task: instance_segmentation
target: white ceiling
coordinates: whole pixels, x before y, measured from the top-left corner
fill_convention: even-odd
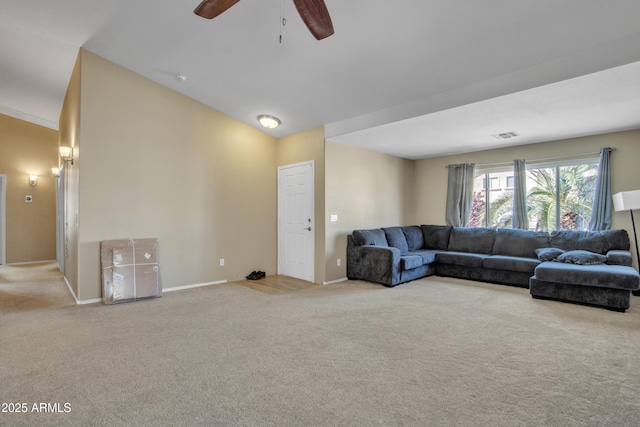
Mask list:
[[[0,7],[0,112],[56,128],[66,88],[80,46],[86,49],[258,128],[257,114],[278,115],[283,125],[269,133],[277,138],[324,124],[327,138],[408,158],[419,158],[509,145],[537,142],[640,127],[640,3],[636,0],[397,0],[325,0],[334,23],[335,35],[318,42],[308,33],[290,0],[243,0],[211,22],[192,14],[199,0],[1,0]],[[490,135],[514,130],[522,136],[504,142]],[[186,83],[177,82],[176,74],[187,75]],[[282,8],[288,25],[279,26]]]

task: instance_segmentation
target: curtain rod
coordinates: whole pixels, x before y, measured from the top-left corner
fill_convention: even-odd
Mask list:
[[[536,163],[555,160],[558,160],[566,158],[576,158],[589,156],[594,155],[600,155],[600,150],[595,152],[591,152],[575,154],[545,158],[542,158],[527,160],[527,163]],[[482,168],[483,167],[495,167],[508,166],[513,165],[513,161],[509,162],[493,163],[478,164],[471,163],[476,167]],[[610,148],[610,152],[615,152],[617,148]],[[446,165],[445,168],[447,168],[454,165]]]

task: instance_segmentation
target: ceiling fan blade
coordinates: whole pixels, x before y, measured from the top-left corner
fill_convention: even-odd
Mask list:
[[[323,0],[293,0],[297,10],[309,30],[317,40],[320,40],[330,36],[334,33],[333,25],[329,13]]]
[[[240,0],[204,0],[194,11],[195,14],[202,17],[207,19],[211,19],[219,15],[237,3]]]

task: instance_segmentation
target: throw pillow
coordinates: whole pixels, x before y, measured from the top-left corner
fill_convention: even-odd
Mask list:
[[[565,252],[564,250],[557,248],[539,248],[534,251],[540,261],[554,261],[557,257]]]
[[[605,263],[607,259],[606,256],[587,251],[581,250],[572,250],[564,253],[557,257],[556,261],[567,263],[582,265],[592,265],[601,264]]]
[[[383,228],[384,233],[389,246],[399,249],[401,253],[405,253],[409,250],[407,241],[401,227],[393,227]]]
[[[432,249],[447,250],[449,245],[450,235],[452,228],[451,226],[429,225],[420,225],[423,233],[424,249]]]
[[[367,245],[381,246],[385,247],[388,246],[385,234],[382,229],[362,229],[360,230],[354,230],[352,234],[354,242],[356,246]]]

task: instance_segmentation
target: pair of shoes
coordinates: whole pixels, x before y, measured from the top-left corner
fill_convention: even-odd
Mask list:
[[[260,271],[253,271],[252,273],[247,276],[246,277],[247,280],[257,280],[262,279],[266,277],[266,275],[264,272]]]
[[[266,276],[265,272],[259,271],[253,271],[252,273],[247,276],[246,277],[247,280],[257,280],[265,278]]]

